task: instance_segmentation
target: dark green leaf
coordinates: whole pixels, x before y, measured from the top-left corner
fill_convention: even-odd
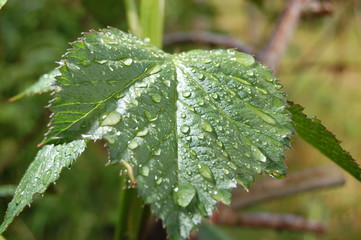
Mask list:
[[[304,108],[302,106],[294,104],[290,102],[291,108],[290,106],[289,110],[292,114],[292,118],[295,124],[295,128],[298,135],[300,135],[303,139],[314,147],[341,167],[348,172],[357,179],[361,182],[361,170],[359,166],[355,161],[350,154],[341,147],[340,142],[334,135],[323,126],[319,120],[313,117],[309,117],[302,112]]]
[[[32,162],[27,171],[21,180],[16,190],[13,198],[8,207],[4,221],[0,227],[0,234],[4,232],[13,219],[23,210],[26,205],[30,205],[33,199],[34,194],[43,194],[49,185],[51,183],[57,180],[63,167],[70,167],[72,164],[84,150],[86,145],[84,140],[78,140],[56,146],[52,145],[46,145],[40,149],[34,161]]]
[[[289,138],[292,131],[291,116],[285,107],[287,103],[278,83],[269,70],[255,61],[252,56],[231,50],[195,51],[171,55],[133,36],[114,29],[108,29],[98,32],[91,32],[74,43],[71,50],[65,55],[60,68],[61,75],[58,79],[57,83],[61,89],[51,106],[54,116],[51,123],[51,128],[43,143],[70,141],[81,137],[87,139],[107,139],[111,163],[124,162],[128,167],[128,172],[137,183],[139,193],[159,218],[163,219],[171,239],[185,239],[194,226],[204,217],[211,215],[218,200],[227,204],[230,202],[231,189],[235,187],[237,181],[246,187],[253,181],[253,174],[266,173],[281,176],[285,175],[284,150],[288,148]]]

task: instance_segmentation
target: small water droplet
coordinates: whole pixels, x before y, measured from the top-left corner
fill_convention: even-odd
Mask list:
[[[159,115],[153,114],[150,112],[146,110],[145,109],[144,114],[148,121],[152,121],[150,122],[157,120],[158,116]]]
[[[276,90],[280,90],[283,86],[282,84],[276,84],[274,85]]]
[[[128,148],[132,150],[136,149],[139,145],[138,144],[136,140],[134,139],[128,142]]]
[[[251,70],[247,70],[246,73],[248,76],[253,76],[254,74],[255,73]]]
[[[227,164],[231,169],[236,170],[237,170],[237,167],[233,162],[229,161],[231,162],[227,162]]]
[[[176,203],[180,206],[183,207],[187,207],[190,203],[196,194],[196,191],[192,184],[188,183],[180,183],[174,190],[175,194],[174,198]]]
[[[182,118],[186,118],[186,114],[182,112],[181,115]]]
[[[218,140],[216,142],[218,146],[223,147],[223,145],[222,141]]]
[[[148,176],[149,174],[149,167],[148,166],[144,166],[139,169],[140,174],[144,176]]]
[[[209,181],[213,181],[214,180],[213,175],[210,169],[207,165],[203,163],[199,163],[198,166],[199,173],[205,178]]]
[[[163,182],[163,178],[162,177],[158,177],[160,178],[156,179],[156,184],[159,185]]]
[[[199,133],[197,136],[199,140],[200,139],[201,140],[205,138],[203,137],[205,137],[203,133]]]
[[[145,127],[141,128],[136,134],[136,136],[141,137],[143,137],[147,135],[148,133],[148,129]]]
[[[124,60],[123,61],[123,62],[125,66],[129,66],[133,63],[133,59],[129,58],[128,58]]]
[[[262,93],[262,94],[267,95],[268,93],[268,91],[262,88],[260,88],[256,86],[255,89]]]
[[[232,146],[234,147],[232,148],[238,149],[238,143],[236,142],[235,143],[234,142]]]
[[[182,125],[180,129],[181,132],[185,134],[188,134],[190,131],[190,127],[187,125]]]
[[[118,124],[122,119],[122,115],[118,112],[116,111],[112,111],[114,112],[109,113],[104,119],[101,124],[101,126],[110,126]]]
[[[161,95],[156,93],[152,93],[151,95],[150,93],[150,97],[152,101],[156,103],[160,103],[162,99]]]
[[[208,132],[212,132],[212,127],[210,123],[208,121],[204,120],[201,124],[201,128],[205,131]]]
[[[192,106],[188,106],[188,109],[193,112],[195,112],[195,108]]]
[[[230,200],[231,194],[229,191],[221,189],[217,190],[219,191],[212,191],[211,196],[214,200],[221,202],[222,202],[228,205],[230,204]]]
[[[198,73],[200,74],[197,74],[197,78],[200,80],[203,80],[204,76],[202,73]]]
[[[223,173],[225,174],[229,174],[229,171],[228,170],[224,168],[223,170],[222,168]]]
[[[204,100],[200,98],[197,99],[197,104],[201,106],[205,105],[204,104]]]
[[[218,94],[216,93],[212,93],[211,96],[213,99],[218,100],[219,98]]]
[[[192,93],[188,91],[186,91],[182,93],[182,96],[186,98],[190,97]]]
[[[255,63],[255,60],[253,56],[246,54],[242,54],[242,56],[238,56],[241,54],[239,54],[234,60],[241,64],[246,66],[250,66]]]
[[[257,147],[253,146],[251,147],[252,153],[252,155],[258,160],[262,162],[266,162],[266,157]]]
[[[155,156],[159,156],[161,153],[161,149],[157,148],[159,149],[156,149],[151,151],[151,155]]]

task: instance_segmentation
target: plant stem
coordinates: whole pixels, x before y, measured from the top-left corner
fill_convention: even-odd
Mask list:
[[[140,11],[140,19],[142,30],[142,38],[150,38],[150,43],[159,47],[162,48],[163,32],[164,13],[165,1],[163,0],[141,0]]]
[[[125,7],[126,11],[126,15],[129,29],[132,33],[139,37],[142,37],[142,31],[137,10],[137,8],[138,8],[136,3],[135,0],[124,0]]]
[[[115,240],[137,240],[139,236],[140,231],[141,223],[144,222],[143,217],[147,216],[146,212],[142,206],[142,200],[138,197],[137,193],[137,189],[131,189],[125,188],[126,186],[127,177],[124,173],[121,178],[121,188],[119,192],[118,205],[118,220],[116,229]]]

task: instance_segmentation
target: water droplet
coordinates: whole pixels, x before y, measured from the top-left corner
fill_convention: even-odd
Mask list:
[[[217,100],[219,97],[217,93],[212,93],[211,96],[213,99]]]
[[[149,167],[148,166],[144,166],[139,169],[140,174],[144,176],[148,176],[149,174]]]
[[[156,184],[159,185],[163,182],[163,178],[162,177],[158,177],[160,178],[156,179]]]
[[[209,167],[203,163],[199,163],[198,166],[199,173],[205,178],[209,181],[213,181],[214,180],[213,175]]]
[[[210,123],[208,121],[204,120],[201,124],[201,128],[205,131],[208,132],[212,132],[212,127]]]
[[[188,106],[188,109],[193,112],[195,112],[195,108],[192,106]]]
[[[94,61],[100,64],[104,64],[108,62],[108,60],[96,60]]]
[[[139,145],[138,144],[136,140],[134,139],[128,142],[128,148],[132,150],[136,149]]]
[[[188,134],[190,131],[190,127],[187,125],[182,125],[180,129],[181,132],[185,134]]]
[[[234,142],[232,146],[234,147],[232,148],[238,149],[238,143],[236,142],[235,143]]]
[[[216,142],[218,146],[223,147],[223,145],[222,141],[218,140]]]
[[[202,73],[198,73],[200,74],[197,74],[197,78],[200,80],[203,80],[204,76]]]
[[[155,74],[161,71],[162,69],[160,65],[155,65],[149,72],[150,75]]]
[[[237,169],[237,167],[233,162],[229,161],[231,162],[227,162],[227,165],[232,169],[236,171]]]
[[[204,63],[211,63],[213,61],[210,59],[204,59]]]
[[[148,129],[145,127],[141,128],[136,134],[136,136],[141,137],[146,136],[148,133]]]
[[[268,91],[264,90],[266,89],[260,88],[256,86],[256,87],[254,88],[260,92],[265,95],[268,94]]]
[[[248,76],[253,76],[254,74],[255,73],[251,70],[247,70],[246,73]]]
[[[129,58],[128,58],[124,60],[123,61],[123,62],[125,66],[129,66],[133,63],[133,59]]]
[[[204,100],[200,98],[197,99],[197,104],[201,106],[205,105],[204,104]]]
[[[229,171],[226,169],[222,169],[223,173],[225,174],[229,174]]]
[[[118,124],[122,119],[122,115],[118,112],[116,111],[112,111],[114,112],[109,113],[104,119],[101,124],[101,126],[110,126]]]
[[[203,133],[201,133],[197,135],[198,139],[202,140],[203,138],[204,140],[204,136],[205,137]]]
[[[148,120],[152,122],[153,121],[157,120],[158,116],[159,115],[154,114],[154,115],[150,112],[146,110],[145,109],[144,114],[145,116]]]
[[[186,118],[186,114],[182,112],[181,115],[182,118]]]
[[[266,156],[256,147],[252,146],[251,148],[253,156],[258,160],[262,162],[266,162]]]
[[[284,100],[279,98],[274,98],[272,101],[272,105],[278,108],[282,108],[281,107],[283,108],[286,104]]]
[[[157,150],[152,150],[151,153],[151,155],[155,156],[159,156],[161,153],[161,149],[155,149]]]
[[[228,152],[224,151],[222,151],[222,155],[225,157],[229,157],[229,156]]]
[[[192,93],[188,91],[186,91],[182,93],[182,96],[186,98],[190,97]]]
[[[250,66],[255,63],[255,60],[253,56],[246,54],[242,54],[242,56],[238,56],[241,54],[237,54],[239,55],[235,58],[235,62],[236,61],[241,64],[246,66]]]
[[[156,103],[160,103],[162,99],[162,98],[160,94],[153,93],[149,95],[151,96],[150,97],[152,101]]]
[[[178,205],[182,207],[187,207],[190,203],[196,194],[196,191],[192,184],[188,183],[181,183],[183,184],[179,184],[174,190],[175,194],[175,200]]]
[[[230,197],[231,199],[231,193],[229,191],[222,189],[217,190],[219,191],[213,191],[211,194],[211,196],[214,200],[225,203],[225,204],[229,205],[231,200]]]

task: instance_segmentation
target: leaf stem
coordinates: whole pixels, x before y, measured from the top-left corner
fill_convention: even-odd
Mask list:
[[[118,203],[118,220],[116,229],[115,240],[138,240],[140,235],[140,230],[141,226],[144,221],[143,218],[147,217],[148,213],[144,209],[142,205],[143,203],[139,196],[137,194],[137,189],[134,188],[130,189],[126,188],[127,184],[127,175],[123,174],[121,177],[121,182],[120,184],[121,188],[119,192]]]

